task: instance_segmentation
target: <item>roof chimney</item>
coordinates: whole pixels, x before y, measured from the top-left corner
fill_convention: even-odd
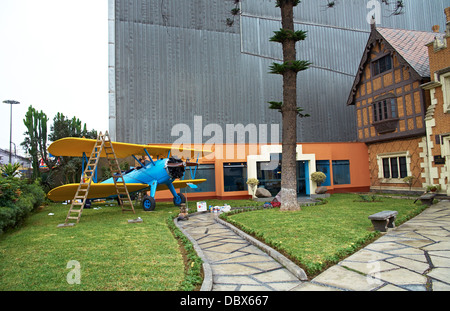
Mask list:
[[[371,28],[371,32],[372,31],[376,29],[376,23],[375,16],[373,16],[372,15],[370,24]],[[449,8],[450,10],[450,7]]]
[[[435,25],[432,27],[432,31],[436,33],[439,33],[440,27],[439,25]]]

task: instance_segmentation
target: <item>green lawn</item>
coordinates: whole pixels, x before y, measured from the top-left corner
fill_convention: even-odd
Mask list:
[[[73,227],[57,228],[58,224],[64,223],[69,206],[61,204],[51,204],[32,214],[21,227],[0,236],[0,290],[37,290],[41,291],[52,290],[150,290],[167,291],[193,289],[192,283],[199,283],[200,269],[186,274],[182,251],[179,244],[166,224],[179,213],[179,209],[168,202],[158,202],[154,212],[144,212],[139,204],[135,207],[136,215],[129,212],[122,213],[114,200],[108,204],[93,204],[93,208],[84,210],[79,224]],[[67,276],[75,266],[66,267],[71,260],[79,261],[81,275],[80,284],[68,284]],[[226,201],[233,206],[248,206],[255,203],[249,201]],[[128,224],[128,220],[142,217],[143,223]],[[196,202],[187,202],[191,212],[196,210]],[[216,200],[207,200],[210,204],[219,205],[223,202]],[[192,259],[198,264],[199,257]],[[194,265],[190,261],[189,268]],[[53,217],[48,215],[54,213]]]
[[[412,200],[381,198],[381,202],[360,202],[360,196],[353,194],[334,194],[328,199],[328,203],[323,205],[304,207],[299,212],[282,212],[277,208],[240,213],[227,216],[227,220],[232,223],[282,252],[303,267],[308,276],[313,276],[322,271],[328,266],[336,263],[379,235],[379,233],[373,231],[373,227],[368,216],[374,213],[385,210],[398,210],[397,225],[419,213],[425,208],[420,204],[414,204]]]
[[[192,252],[192,247],[179,232],[175,232],[179,239],[175,238],[168,226],[180,210],[171,203],[158,202],[155,212],[144,212],[139,205],[135,207],[136,214],[122,212],[115,202],[110,202],[116,206],[95,205],[101,209],[85,209],[79,224],[73,227],[57,228],[65,219],[69,206],[60,204],[51,204],[32,214],[23,226],[0,236],[0,291],[11,290],[43,291],[50,290],[158,290],[162,291],[193,290],[192,284],[201,284],[199,257],[193,259],[186,265],[198,267],[187,273],[182,253],[187,249]],[[299,212],[281,212],[277,209],[266,209],[227,216],[231,221],[285,253],[300,264],[310,276],[354,250],[375,236],[368,215],[383,210],[391,209],[399,212],[398,223],[422,210],[422,206],[413,204],[411,200],[382,198],[383,202],[361,203],[357,195],[335,194],[325,205],[305,207]],[[67,277],[74,267],[66,265],[72,260],[79,261],[81,275],[80,284],[68,284]],[[234,207],[259,205],[263,203],[237,201],[224,201]],[[127,220],[142,217],[143,223],[129,224]],[[223,205],[223,201],[207,200],[208,205]],[[189,202],[190,211],[196,211],[195,202]],[[184,240],[185,247],[181,249],[179,240]]]
[[[122,212],[118,206],[92,205],[101,209],[84,209],[80,223],[73,227],[57,228],[57,224],[64,223],[69,206],[60,204],[51,204],[29,217],[26,223],[19,229],[0,237],[0,290],[178,290],[184,278],[184,265],[179,246],[166,224],[166,220],[171,214],[178,213],[179,209],[169,204],[160,204],[155,212],[143,212],[140,207],[136,208],[136,214]],[[81,284],[68,284],[66,278],[71,269],[66,267],[70,260],[77,260],[81,266]],[[141,216],[143,223],[129,224],[127,219],[133,219]]]

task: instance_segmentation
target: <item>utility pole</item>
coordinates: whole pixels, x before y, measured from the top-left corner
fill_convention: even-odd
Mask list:
[[[12,147],[11,149],[12,141],[12,105],[14,104],[20,104],[20,102],[13,100],[7,100],[3,101],[3,103],[11,105],[10,114],[10,135],[9,152],[9,161],[10,165],[12,161]]]

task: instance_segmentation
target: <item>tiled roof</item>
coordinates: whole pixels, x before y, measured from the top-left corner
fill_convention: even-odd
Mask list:
[[[361,80],[361,78],[365,64],[369,61],[369,55],[371,47],[376,41],[381,40],[385,41],[387,48],[397,52],[400,58],[399,61],[404,65],[408,64],[411,68],[415,79],[428,78],[430,77],[430,70],[428,48],[426,45],[434,41],[436,36],[442,38],[444,34],[431,32],[409,30],[385,28],[379,27],[373,27],[363,56],[357,73],[346,105],[353,105],[357,87]]]
[[[393,29],[377,27],[376,30],[409,64],[421,77],[430,77],[430,67],[429,62],[428,49],[426,45],[434,40],[436,35],[441,35],[433,32],[415,31],[411,30]]]

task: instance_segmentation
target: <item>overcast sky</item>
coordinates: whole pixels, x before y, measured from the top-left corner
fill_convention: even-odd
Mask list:
[[[25,154],[19,144],[24,140],[25,127],[23,123],[23,118],[30,105],[46,113],[49,118],[49,131],[55,115],[60,112],[71,118],[75,116],[87,125],[88,130],[93,129],[103,132],[108,129],[108,0],[0,0],[0,148],[8,150],[10,135],[10,105],[4,104],[4,100],[18,100],[20,105],[13,105],[13,114],[13,141],[17,147],[17,154]]]

